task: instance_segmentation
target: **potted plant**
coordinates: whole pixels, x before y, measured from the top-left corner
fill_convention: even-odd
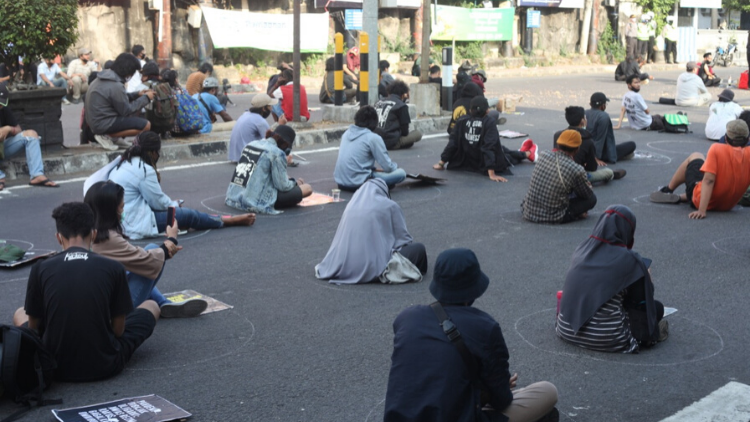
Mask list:
[[[61,88],[37,87],[33,82],[36,78],[36,64],[41,58],[62,55],[75,44],[78,38],[77,0],[12,0],[0,2],[0,21],[2,25],[0,32],[0,61],[5,68],[11,93],[9,106],[24,129],[33,129],[39,133],[44,144],[61,144],[63,140],[62,126],[60,121],[61,111],[61,101],[66,92]]]

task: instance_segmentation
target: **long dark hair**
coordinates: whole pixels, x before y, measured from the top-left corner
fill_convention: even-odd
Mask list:
[[[122,154],[122,161],[117,165],[118,170],[124,161],[131,162],[133,157],[139,157],[143,163],[152,167],[156,172],[158,181],[160,182],[160,175],[156,166],[159,156],[159,152],[161,148],[161,139],[157,133],[150,131],[146,131],[136,136],[131,147],[130,147]],[[156,157],[154,157],[148,152],[157,152]],[[144,166],[144,174],[147,172]]]
[[[118,209],[124,198],[124,188],[113,181],[102,181],[96,183],[90,187],[85,196],[84,201],[93,211],[95,215],[95,226],[97,233],[94,243],[101,243],[109,239],[109,231],[113,230],[124,237],[123,231],[118,213]]]

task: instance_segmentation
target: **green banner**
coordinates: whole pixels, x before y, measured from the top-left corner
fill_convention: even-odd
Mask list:
[[[437,18],[433,20],[431,40],[450,41],[454,39],[458,41],[507,41],[512,39],[512,34],[515,8],[494,8],[490,9],[480,8],[465,8],[437,5]],[[435,6],[431,5],[434,17]]]

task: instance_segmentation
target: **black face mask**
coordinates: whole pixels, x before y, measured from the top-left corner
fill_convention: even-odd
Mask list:
[[[261,111],[260,115],[264,118],[266,118],[270,115],[271,111],[270,109],[265,108]]]

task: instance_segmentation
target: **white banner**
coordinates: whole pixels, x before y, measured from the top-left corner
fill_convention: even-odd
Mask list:
[[[703,8],[718,9],[722,8],[722,0],[680,0],[680,7],[685,8]]]
[[[215,48],[226,48],[247,47],[270,51],[293,52],[293,14],[272,14],[225,10],[221,9],[201,7]],[[329,25],[329,13],[319,14],[301,14],[300,21],[300,51],[306,53],[323,53],[327,52]]]
[[[584,0],[519,0],[518,7],[542,7],[565,8],[584,8]]]

